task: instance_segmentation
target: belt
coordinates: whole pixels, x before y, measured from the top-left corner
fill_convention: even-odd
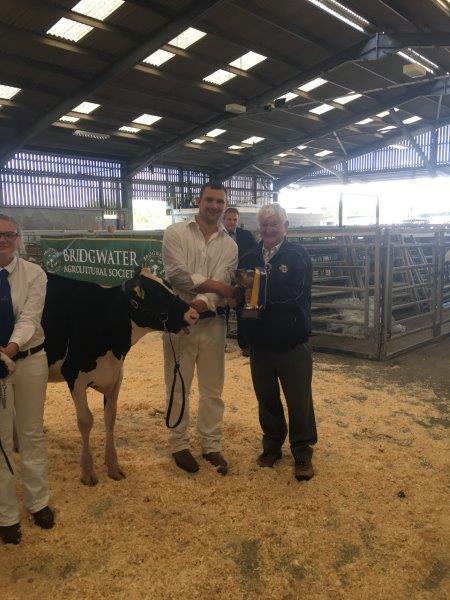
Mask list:
[[[39,345],[29,349],[17,353],[12,359],[13,361],[17,361],[18,360],[23,359],[31,355],[35,354],[44,348],[44,343],[39,344]]]
[[[220,315],[224,315],[226,312],[226,307],[219,307],[215,310],[217,311],[208,310],[203,312],[199,314],[199,319],[203,319],[210,318]]]

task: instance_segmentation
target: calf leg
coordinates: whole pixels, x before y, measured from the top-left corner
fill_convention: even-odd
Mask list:
[[[105,461],[106,463],[108,476],[113,479],[118,481],[126,477],[126,476],[118,461],[114,437],[114,429],[117,411],[117,403],[118,395],[122,379],[122,373],[113,391],[107,395],[104,396],[104,415],[106,436],[105,451]]]
[[[93,460],[90,448],[89,438],[93,423],[93,416],[88,406],[86,388],[83,389],[74,389],[72,395],[75,405],[77,416],[78,427],[82,437],[81,466],[81,482],[86,485],[93,486],[99,482],[94,469]]]

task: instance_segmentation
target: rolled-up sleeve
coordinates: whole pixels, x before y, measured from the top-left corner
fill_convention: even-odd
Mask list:
[[[168,227],[165,232],[163,237],[162,256],[166,277],[173,286],[185,292],[192,292],[195,287],[206,281],[207,277],[196,273],[190,273],[186,260],[186,254],[182,240],[175,228]]]
[[[29,281],[28,291],[24,305],[16,318],[16,323],[10,339],[10,343],[16,343],[20,349],[25,347],[40,327],[41,320],[45,302],[47,278],[45,272],[39,268],[33,275]]]

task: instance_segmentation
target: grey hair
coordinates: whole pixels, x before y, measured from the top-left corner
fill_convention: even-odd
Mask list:
[[[274,216],[278,216],[285,223],[288,219],[287,214],[284,208],[280,204],[276,203],[273,203],[262,206],[258,213],[258,221],[265,218]]]
[[[11,223],[16,229],[20,237],[21,235],[21,229],[18,223],[15,219],[10,216],[6,214],[0,213],[0,220],[3,220]]]

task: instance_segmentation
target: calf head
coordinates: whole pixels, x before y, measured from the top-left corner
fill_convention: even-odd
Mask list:
[[[141,268],[133,278],[125,282],[124,289],[131,306],[131,318],[137,325],[162,331],[166,328],[170,332],[177,333],[188,325],[194,325],[198,318],[198,313],[171,291],[168,283],[157,277],[148,268]]]

